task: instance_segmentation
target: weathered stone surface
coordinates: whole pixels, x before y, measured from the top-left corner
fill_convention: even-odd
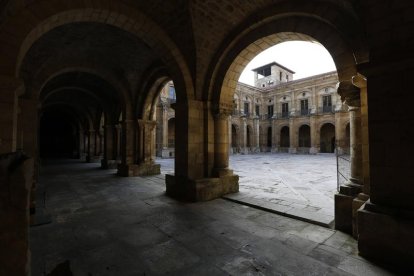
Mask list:
[[[29,224],[29,210],[30,194],[33,177],[33,159],[30,159],[20,152],[0,155],[0,215],[2,222],[0,225],[0,242],[1,246],[0,255],[0,275],[30,275],[30,256],[28,230]]]

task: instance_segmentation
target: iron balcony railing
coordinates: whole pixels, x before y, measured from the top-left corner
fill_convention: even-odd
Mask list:
[[[328,113],[334,113],[335,111],[335,106],[333,105],[329,106],[323,106],[319,108],[319,112],[318,112],[319,114]]]

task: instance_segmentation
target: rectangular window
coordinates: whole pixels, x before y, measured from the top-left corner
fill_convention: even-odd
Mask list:
[[[281,73],[280,71],[279,76],[280,81],[282,81],[282,71]]]
[[[328,96],[323,96],[323,112],[332,112],[332,102],[331,95],[326,95]]]
[[[289,117],[289,108],[288,103],[282,103],[282,117],[285,118]]]
[[[245,102],[247,103],[244,103],[244,113],[247,115],[249,115],[249,103]]]
[[[255,115],[260,116],[260,107],[261,106],[257,105],[255,107],[256,111],[255,109],[256,113],[257,114]]]
[[[305,99],[301,100],[301,115],[305,116],[308,115],[309,115],[308,103],[308,99]]]
[[[272,105],[268,105],[268,118],[269,118],[273,117],[274,111],[274,106]]]

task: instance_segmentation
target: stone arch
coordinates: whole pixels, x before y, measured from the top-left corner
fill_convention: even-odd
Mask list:
[[[131,95],[125,80],[124,79],[120,79],[102,68],[95,67],[85,64],[81,64],[77,63],[65,64],[56,63],[56,66],[52,67],[48,67],[43,70],[30,85],[30,89],[27,89],[26,96],[35,99],[42,99],[41,93],[46,85],[53,79],[64,74],[78,72],[92,75],[104,80],[111,86],[112,86],[117,93],[119,101],[120,107],[118,108],[114,106],[114,102],[112,100],[109,104],[112,108],[108,108],[108,103],[103,103],[99,97],[94,96],[103,106],[106,112],[114,114],[107,119],[116,122],[118,120],[116,113],[121,112],[125,114],[131,114]],[[84,92],[87,92],[91,95],[88,91],[84,90]],[[110,112],[107,109],[111,109]]]
[[[360,23],[350,7],[340,7],[331,2],[310,3],[302,0],[302,5],[293,7],[285,3],[279,3],[256,13],[254,18],[248,19],[234,29],[233,36],[229,36],[217,53],[209,69],[207,78],[213,81],[205,86],[206,94],[212,101],[225,106],[229,102],[236,87],[238,79],[243,69],[252,58],[260,52],[282,41],[301,40],[321,43],[330,53],[336,65],[339,78],[339,81],[351,79],[356,73],[356,63],[368,60],[368,53],[364,35],[361,31]],[[320,10],[314,6],[324,5]],[[323,10],[323,14],[317,14]]]
[[[43,12],[35,15],[33,11],[42,9],[43,3],[35,2],[30,5],[30,9],[27,8],[7,22],[2,30],[3,37],[8,37],[8,33],[13,33],[15,39],[8,45],[4,44],[0,45],[0,52],[7,52],[9,56],[5,60],[0,72],[5,75],[20,77],[19,72],[21,63],[27,52],[35,41],[52,29],[69,23],[80,22],[95,22],[107,24],[124,30],[138,37],[153,49],[156,54],[163,59],[163,61],[171,70],[173,77],[182,83],[185,90],[181,91],[183,101],[194,98],[191,74],[186,61],[181,52],[172,40],[163,29],[143,13],[131,6],[123,3],[119,3],[109,6],[107,1],[100,0],[92,2],[83,2],[71,1],[63,5],[57,0],[48,1],[48,9],[43,9]],[[17,31],[14,26],[20,26]],[[23,20],[23,18],[30,18],[30,20]],[[14,24],[17,20],[20,24]]]

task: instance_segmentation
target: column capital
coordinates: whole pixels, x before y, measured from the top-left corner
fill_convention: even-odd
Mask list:
[[[337,87],[337,91],[340,96],[342,101],[349,106],[354,107],[359,107],[361,106],[360,97],[360,89],[354,85],[352,81],[351,80],[349,81],[342,81],[338,82]]]
[[[358,75],[353,76],[352,79],[352,84],[357,87],[362,89],[367,87],[367,81],[366,77],[359,73],[356,74]]]

